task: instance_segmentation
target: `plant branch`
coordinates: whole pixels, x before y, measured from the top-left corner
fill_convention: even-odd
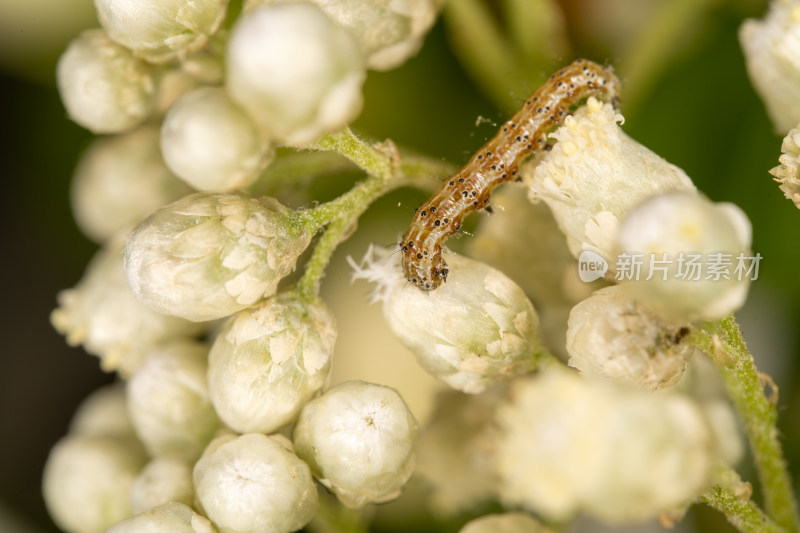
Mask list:
[[[304,274],[298,282],[297,289],[302,298],[314,299],[318,293],[320,283],[332,255],[338,245],[349,236],[348,232],[354,229],[359,217],[376,199],[393,190],[406,185],[419,185],[429,189],[435,182],[435,176],[450,175],[453,171],[452,167],[431,159],[417,156],[409,156],[402,160],[393,143],[387,141],[377,147],[372,146],[355,136],[348,128],[341,132],[324,137],[316,146],[321,150],[329,150],[338,152],[366,171],[369,176],[346,193],[335,199],[311,209],[298,213],[299,222],[315,231],[325,226],[326,230],[319,240],[306,266]]]
[[[722,376],[728,393],[740,416],[751,446],[763,491],[766,512],[780,526],[790,533],[797,533],[800,529],[796,505],[787,468],[780,445],[776,425],[777,413],[774,402],[765,394],[764,387],[752,355],[748,352],[740,330],[732,315],[718,322],[703,324],[691,333],[690,340],[702,350],[711,355]]]
[[[752,488],[749,483],[742,481],[737,473],[729,467],[720,465],[716,470],[714,476],[714,485],[708,488],[700,498],[703,502],[722,513],[733,526],[743,533],[780,533],[786,531],[779,526],[771,519],[750,499]]]

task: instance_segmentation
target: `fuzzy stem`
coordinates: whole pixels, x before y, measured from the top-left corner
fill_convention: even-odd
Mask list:
[[[346,239],[348,231],[355,223],[357,216],[351,217],[343,217],[333,220],[328,226],[316,245],[312,255],[305,268],[303,275],[297,284],[296,288],[299,297],[307,301],[312,301],[317,298],[322,278],[332,255],[338,245]]]
[[[703,324],[690,335],[691,340],[696,346],[710,355],[718,367],[729,395],[740,416],[752,450],[763,492],[766,512],[778,525],[790,533],[797,533],[800,529],[796,505],[792,492],[790,479],[778,438],[776,406],[766,394],[752,355],[748,351],[738,326],[732,315],[718,322]]]
[[[389,179],[393,173],[393,162],[391,156],[386,152],[378,149],[359,138],[348,127],[338,132],[324,136],[310,147],[322,151],[335,151],[347,158],[371,176]]]
[[[418,184],[429,188],[434,176],[453,173],[451,167],[427,158],[410,156],[401,163],[400,157],[392,143],[388,142],[376,148],[366,143],[353,134],[348,128],[341,132],[326,136],[316,144],[318,149],[338,152],[368,173],[369,177],[338,198],[314,208],[298,213],[299,222],[315,231],[327,225],[327,229],[320,238],[297,285],[298,294],[305,299],[316,299],[324,272],[336,247],[346,238],[360,216],[376,199],[393,190],[405,185]]]
[[[714,485],[708,488],[700,498],[703,502],[722,513],[733,526],[743,533],[780,533],[786,531],[779,526],[771,519],[750,499],[752,488],[749,483],[742,481],[737,473],[729,467],[724,465],[719,465],[715,470],[713,481]]]

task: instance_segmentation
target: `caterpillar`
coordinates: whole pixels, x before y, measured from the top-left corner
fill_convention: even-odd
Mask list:
[[[400,244],[404,274],[407,280],[423,291],[434,290],[447,280],[448,268],[442,256],[442,249],[445,240],[460,229],[465,216],[473,211],[481,209],[491,210],[489,204],[491,191],[500,184],[512,180],[521,181],[518,175],[520,164],[530,156],[548,149],[547,134],[554,128],[562,124],[571,109],[592,95],[616,105],[620,83],[611,68],[602,66],[585,59],[579,59],[550,76],[548,80],[527,99],[521,109],[505,123],[495,135],[426,202],[418,209]]]

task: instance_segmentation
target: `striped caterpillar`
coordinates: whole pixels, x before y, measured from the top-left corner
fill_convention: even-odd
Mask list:
[[[469,162],[448,179],[436,193],[416,211],[413,221],[400,243],[404,276],[422,291],[434,290],[447,280],[448,268],[442,256],[442,248],[445,240],[460,229],[464,217],[471,212],[480,209],[489,209],[490,192],[498,185],[507,181],[518,180],[519,165],[530,156],[547,149],[547,133],[562,124],[570,109],[592,95],[616,105],[619,82],[610,67],[604,67],[585,59],[579,59],[550,76],[548,80],[527,99],[521,109],[501,127],[497,134],[472,156]]]

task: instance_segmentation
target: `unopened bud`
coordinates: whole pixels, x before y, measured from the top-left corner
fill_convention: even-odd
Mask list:
[[[152,68],[143,61],[133,56],[129,50],[113,41],[101,30],[87,30],[71,42],[58,61],[57,70],[58,87],[61,98],[71,119],[95,133],[118,133],[136,126],[149,116],[154,106],[155,82]]]
[[[358,269],[354,277],[377,282],[376,298],[383,301],[384,314],[395,335],[416,355],[419,362],[426,370],[455,389],[470,393],[479,393],[493,384],[534,369],[540,352],[538,318],[534,308],[520,287],[503,274],[483,263],[455,254],[449,254],[447,260],[450,270],[447,281],[435,291],[427,292],[413,289],[402,276],[399,266],[400,254],[371,248],[364,260],[365,267]]]
[[[211,443],[203,456],[194,467],[194,483],[198,498],[206,514],[223,533],[288,533],[299,529],[309,522],[316,512],[318,505],[318,494],[309,467],[301,460],[276,437],[268,437],[256,432],[237,437],[229,436],[219,438]]]
[[[418,427],[417,422],[399,394],[391,388],[359,381],[349,381],[336,386],[304,407],[293,433],[293,438],[298,455],[310,465],[315,476],[324,485],[334,492],[346,506],[358,508],[370,503],[380,503],[396,498],[414,471],[414,443]]]
[[[241,195],[225,194],[193,194],[159,210],[143,222],[129,235],[125,253],[125,267],[128,281],[136,297],[157,311],[195,321],[211,320],[227,316],[251,305],[260,299],[274,294],[281,279],[294,270],[297,259],[310,242],[312,233],[291,218],[291,211],[272,198],[256,199]]]
[[[322,302],[306,303],[291,294],[282,293],[236,315],[229,320],[219,333],[212,347],[209,359],[208,382],[211,399],[221,419],[230,427],[240,432],[271,432],[292,421],[306,402],[324,386],[330,372],[331,360],[336,334],[333,317]]]

